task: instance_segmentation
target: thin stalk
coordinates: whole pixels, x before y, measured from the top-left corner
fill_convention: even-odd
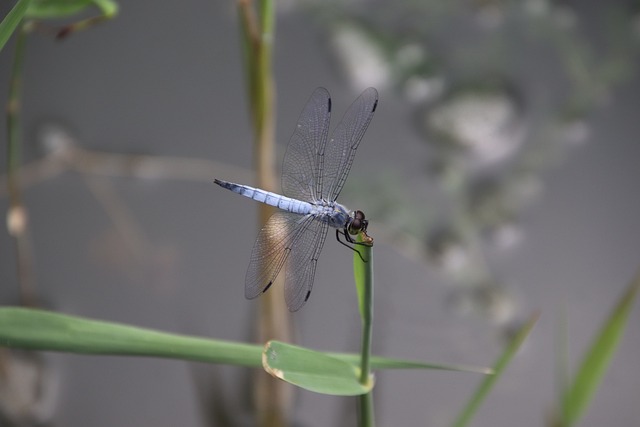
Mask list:
[[[370,371],[371,344],[372,336],[373,312],[373,269],[372,250],[370,246],[361,246],[357,249],[361,252],[364,259],[368,260],[363,269],[364,275],[364,292],[362,316],[363,325],[362,334],[361,359],[361,364],[360,383],[365,384],[369,381]]]
[[[9,198],[9,209],[7,215],[7,225],[9,234],[13,237],[16,249],[17,267],[17,278],[19,285],[21,301],[23,305],[35,305],[35,298],[32,285],[32,255],[30,246],[27,210],[23,202],[19,178],[20,174],[21,157],[20,153],[21,147],[20,117],[22,80],[25,48],[27,32],[23,23],[21,29],[17,31],[13,65],[10,78],[9,99],[6,109],[7,119],[7,190]]]
[[[565,306],[558,308],[557,325],[555,329],[555,342],[554,344],[556,356],[555,367],[555,373],[556,401],[561,402],[570,382],[569,373],[569,359],[568,336],[569,331],[568,318]],[[552,420],[559,426],[565,426],[566,414],[564,405],[560,405],[557,409],[559,413],[553,414],[556,419]]]
[[[252,0],[238,0],[238,4],[241,20],[251,113],[254,130],[254,164],[256,169],[258,187],[270,190],[276,189],[276,180],[274,164],[275,142],[275,117],[274,84],[272,72],[272,50],[275,26],[275,7],[274,0],[258,0],[257,11]],[[264,375],[258,375],[256,379],[255,395],[258,423],[263,426],[282,426],[288,424],[288,416],[291,410],[293,401],[293,389],[285,383]],[[265,294],[261,299],[259,315],[257,322],[259,343],[274,340],[291,342],[290,318],[281,296],[274,292]],[[273,213],[273,208],[260,204],[259,209],[259,223],[261,227]]]
[[[357,249],[361,254],[354,253],[354,270],[356,283],[358,290],[362,323],[362,338],[360,372],[360,383],[366,385],[371,381],[371,351],[373,316],[373,301],[374,291],[372,247],[367,245],[358,245]],[[358,397],[358,417],[360,426],[365,426],[370,427],[375,426],[373,396],[371,392]],[[361,234],[357,236],[357,242],[363,242],[363,239],[367,239],[366,242],[372,244],[372,240],[367,236]],[[364,263],[360,258],[360,255],[368,262]]]
[[[375,426],[374,407],[373,400],[373,396],[372,392],[370,392],[365,394],[358,397],[358,418],[359,426]]]

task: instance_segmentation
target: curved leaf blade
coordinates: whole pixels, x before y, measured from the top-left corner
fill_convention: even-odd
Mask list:
[[[375,370],[382,370],[386,369],[393,370],[419,369],[420,370],[444,370],[458,372],[466,372],[487,375],[491,375],[495,372],[490,368],[465,365],[460,365],[435,363],[378,356],[371,356],[371,368]],[[331,356],[342,360],[359,367],[360,359],[359,355],[343,353],[327,353]]]
[[[125,355],[169,358],[214,363],[227,363],[240,366],[257,367],[263,366],[261,361],[263,346],[173,334],[111,322],[95,320],[42,310],[14,307],[1,307],[0,312],[0,345],[31,350],[67,352],[85,354]],[[490,374],[491,370],[487,368],[441,364],[377,356],[371,356],[371,369],[425,369],[446,370]],[[360,362],[360,355],[343,353],[322,353],[327,356],[352,365],[352,369],[358,369]]]
[[[99,321],[47,311],[14,307],[0,308],[0,345],[32,350],[58,351],[88,354],[126,355],[171,358],[196,361],[254,367],[261,367],[261,346],[218,340],[200,338],[167,333],[110,322]]]
[[[111,0],[32,0],[27,12],[27,16],[31,18],[42,19],[55,19],[69,17],[77,14],[92,6],[97,7],[105,16],[112,17],[118,12],[118,4]]]
[[[17,27],[27,12],[31,0],[19,0],[0,23],[0,51],[2,50],[6,43]]]
[[[350,363],[330,356],[324,353],[276,341],[269,341],[265,346],[263,353],[263,366],[266,371],[275,377],[302,388],[319,393],[342,396],[353,396],[365,394],[373,388],[373,380],[372,376],[366,385],[361,384],[359,380],[359,369]]]
[[[634,279],[618,302],[605,322],[588,350],[572,383],[565,392],[563,403],[563,424],[567,426],[574,425],[586,411],[595,393],[598,388],[622,337],[635,299],[640,289],[640,273]]]
[[[518,351],[520,347],[532,330],[539,317],[538,312],[523,325],[498,359],[494,366],[494,375],[484,378],[465,407],[460,413],[453,426],[458,427],[465,427],[473,417],[484,400]]]

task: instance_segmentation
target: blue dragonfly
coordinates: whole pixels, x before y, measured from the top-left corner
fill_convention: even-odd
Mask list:
[[[362,210],[351,211],[336,201],[344,185],[353,163],[357,148],[372,118],[378,104],[378,94],[375,88],[367,88],[349,108],[329,139],[328,135],[331,111],[331,99],[327,89],[317,87],[301,113],[285,154],[282,175],[282,195],[248,186],[215,179],[215,183],[238,194],[281,209],[272,215],[259,233],[253,248],[245,280],[245,297],[252,300],[268,290],[286,263],[285,298],[288,309],[293,312],[299,310],[307,301],[311,293],[318,258],[326,238],[329,227],[335,228],[337,241],[359,253],[352,245],[361,244],[372,245],[373,239],[366,235],[368,223]],[[364,233],[364,243],[358,243],[352,236]]]

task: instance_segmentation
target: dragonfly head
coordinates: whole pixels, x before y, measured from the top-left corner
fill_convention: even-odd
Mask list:
[[[361,232],[365,232],[366,233],[368,225],[368,220],[365,219],[365,215],[361,210],[355,210],[352,215],[350,221],[347,225],[347,229],[348,233],[352,235],[356,235]]]

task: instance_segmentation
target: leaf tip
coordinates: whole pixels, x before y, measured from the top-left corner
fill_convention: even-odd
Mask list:
[[[262,354],[262,365],[264,370],[271,375],[275,377],[280,379],[284,379],[284,374],[282,370],[274,368],[270,365],[269,360],[277,357],[275,350],[272,347],[272,341],[268,341],[265,345]]]

